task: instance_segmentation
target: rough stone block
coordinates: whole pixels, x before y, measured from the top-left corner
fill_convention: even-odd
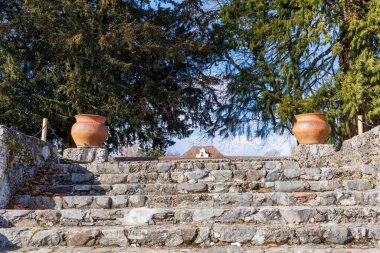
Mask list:
[[[285,168],[284,171],[284,176],[289,179],[297,178],[302,175],[302,172],[300,168]]]
[[[222,182],[230,180],[232,177],[232,171],[230,170],[215,170],[210,172],[210,175],[214,177],[216,181],[220,181]]]
[[[207,184],[202,183],[198,183],[192,184],[185,183],[183,184],[179,184],[177,188],[179,193],[192,193],[203,192],[207,192],[208,187]]]
[[[60,235],[59,230],[36,230],[32,235],[28,242],[28,246],[38,247],[45,246],[55,246],[59,244],[61,240],[61,236]]]
[[[127,238],[126,233],[127,233],[124,228],[105,228],[107,229],[102,229],[101,234],[102,232],[102,236],[99,241],[99,244],[109,246],[115,246],[125,247],[129,246],[129,242]]]
[[[194,170],[196,171],[189,172],[185,172],[184,174],[187,178],[189,180],[196,180],[201,179],[205,177],[209,174],[208,171],[202,170]]]
[[[294,223],[296,224],[309,222],[310,219],[317,213],[315,209],[308,207],[292,207],[288,208],[281,208],[280,211],[281,215],[287,223]]]
[[[279,192],[299,192],[304,191],[305,187],[304,182],[302,181],[278,181],[276,182],[275,183],[275,190]]]
[[[93,180],[94,177],[92,173],[72,173],[71,178],[72,183],[80,183],[87,182]]]
[[[214,225],[213,230],[213,234],[215,238],[222,242],[238,242],[242,243],[250,241],[254,236],[256,232],[257,231],[255,227],[251,226],[240,225],[228,226],[218,225]]]
[[[318,168],[306,168],[304,169],[305,175],[304,174],[302,178],[308,180],[319,180],[321,177],[321,170]]]
[[[324,237],[327,242],[335,244],[346,244],[354,240],[354,238],[348,228],[335,225],[329,225],[325,227],[326,231],[324,234]]]
[[[63,153],[63,158],[69,160],[79,163],[99,163],[106,162],[108,159],[108,153],[106,149],[104,148],[88,148],[83,147],[79,148],[69,148],[64,150]]]
[[[99,182],[103,184],[111,184],[109,185],[117,184],[126,183],[128,179],[128,175],[126,174],[101,174],[98,179]]]
[[[128,196],[118,195],[120,196],[111,196],[112,206],[112,208],[124,208],[128,206]]]
[[[345,189],[348,190],[352,190],[363,191],[371,189],[371,183],[366,179],[362,179],[364,180],[345,180],[342,182]]]
[[[157,171],[158,173],[169,172],[170,168],[171,170],[172,164],[169,162],[161,162],[156,165]]]
[[[145,206],[146,197],[141,195],[131,195],[133,196],[129,196],[129,204],[127,204],[131,207],[141,207]]]
[[[266,175],[266,170],[248,170],[246,173],[246,177],[248,181],[258,181],[265,177]]]
[[[215,217],[218,217],[222,215],[224,211],[223,209],[210,208],[207,208],[203,209],[196,209],[193,214],[193,221],[198,222],[207,221]]]
[[[100,229],[86,228],[82,228],[80,229],[71,229],[68,234],[67,237],[67,245],[70,246],[91,246],[95,245],[97,237],[102,234]]]

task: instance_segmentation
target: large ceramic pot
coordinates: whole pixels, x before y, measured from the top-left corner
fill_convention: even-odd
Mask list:
[[[100,146],[104,143],[108,136],[108,130],[105,125],[106,117],[90,114],[80,114],[75,116],[76,122],[72,127],[71,132],[72,137],[75,143],[79,147],[96,147]]]
[[[300,144],[323,144],[327,139],[329,135],[330,129],[326,121],[323,113],[306,113],[295,116],[297,121],[293,127],[293,132],[296,138]]]

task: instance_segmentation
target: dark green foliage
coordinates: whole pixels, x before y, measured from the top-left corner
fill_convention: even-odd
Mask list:
[[[379,1],[375,0],[344,1],[323,0],[232,0],[225,3],[222,9],[221,14],[231,54],[227,56],[230,66],[231,80],[228,84],[226,99],[223,106],[218,111],[218,118],[214,130],[218,129],[226,135],[240,133],[265,137],[273,131],[281,132],[285,130],[290,130],[295,120],[294,115],[299,113],[321,111],[326,112],[332,129],[332,141],[340,142],[356,133],[356,116],[363,113],[367,120],[377,124],[380,120],[379,99],[379,61]]]
[[[180,4],[169,1],[158,1],[158,5],[150,6],[149,1],[97,0],[80,1],[68,0],[0,0],[0,123],[15,127],[29,134],[39,131],[42,117],[47,117],[52,127],[58,135],[67,141],[70,128],[74,121],[74,115],[81,113],[94,113],[108,117],[107,124],[110,128],[109,144],[118,145],[125,141],[132,142],[139,140],[142,146],[163,149],[172,143],[172,137],[184,137],[189,135],[192,127],[199,126],[207,127],[210,123],[210,112],[215,100],[213,86],[219,82],[216,78],[205,74],[218,58],[217,47],[212,31],[212,23],[215,19],[214,13],[204,13],[199,1],[191,1]],[[168,7],[161,7],[161,3]]]

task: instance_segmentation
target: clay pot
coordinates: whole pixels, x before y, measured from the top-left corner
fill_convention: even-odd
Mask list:
[[[72,137],[75,143],[79,147],[96,147],[100,146],[104,143],[108,136],[108,129],[104,124],[107,118],[102,116],[90,114],[80,114],[75,116],[76,122],[72,127],[71,132]]]
[[[297,121],[293,127],[293,132],[296,138],[300,144],[323,144],[327,139],[329,135],[330,130],[329,126],[326,121],[323,113],[306,113],[295,116]]]

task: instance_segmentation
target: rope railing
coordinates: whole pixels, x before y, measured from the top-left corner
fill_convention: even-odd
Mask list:
[[[360,119],[357,120],[359,121],[365,125],[372,128],[377,127],[375,126],[370,124]]]

